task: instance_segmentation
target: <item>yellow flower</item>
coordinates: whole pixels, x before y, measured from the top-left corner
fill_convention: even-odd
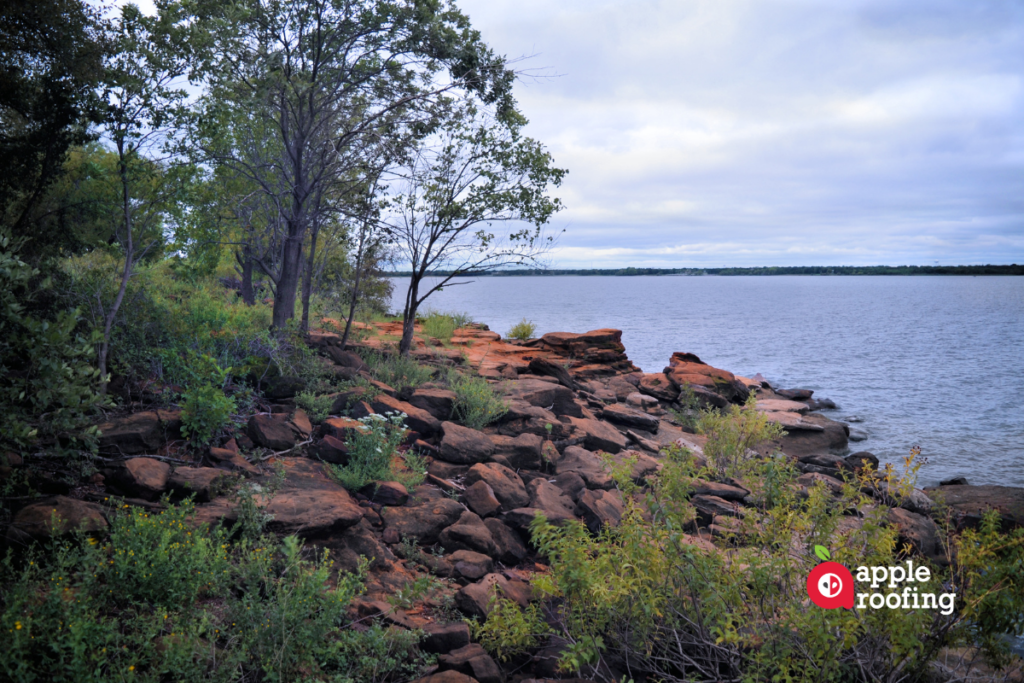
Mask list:
[[[132,665],[133,666],[129,666],[128,670],[131,671],[133,671],[135,667]]]
[[[15,626],[16,630],[20,630],[22,629],[22,625],[20,621],[16,621],[15,624]]]

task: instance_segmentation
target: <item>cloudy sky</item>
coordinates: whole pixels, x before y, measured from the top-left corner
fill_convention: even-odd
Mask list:
[[[558,193],[568,207],[552,221],[563,233],[550,261],[560,267],[1024,263],[1024,3],[1016,0],[459,0],[458,4],[497,51],[511,57],[530,56],[517,66],[543,78],[523,79],[516,92],[532,136],[544,142],[569,175]]]

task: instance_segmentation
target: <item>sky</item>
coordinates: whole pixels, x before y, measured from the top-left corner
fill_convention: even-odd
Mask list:
[[[1024,5],[1021,1],[957,0],[459,0],[458,4],[494,50],[516,59],[524,75],[515,91],[522,110],[529,119],[528,134],[544,143],[568,176],[556,193],[568,207],[552,219],[553,233],[564,229],[548,261],[563,268],[819,265],[1024,263]]]
[[[568,175],[555,193],[567,206],[547,227],[558,240],[545,259],[551,267],[572,268],[1024,263],[1024,2],[1019,0],[455,0],[489,44],[523,72],[515,91],[522,112],[531,120],[526,133],[542,142]]]

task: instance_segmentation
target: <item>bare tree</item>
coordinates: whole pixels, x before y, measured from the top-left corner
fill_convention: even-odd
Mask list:
[[[431,294],[456,283],[455,278],[511,265],[534,262],[553,238],[541,236],[541,228],[561,206],[560,200],[547,196],[548,187],[558,187],[566,171],[552,166],[552,158],[537,141],[521,135],[521,122],[504,123],[482,114],[471,103],[453,113],[450,125],[424,143],[406,166],[403,180],[404,188],[391,218],[398,247],[412,271],[403,311],[403,333],[399,349],[404,356],[411,351],[417,310]],[[437,282],[420,292],[425,276],[440,272]],[[495,224],[511,224],[507,232],[499,234],[491,231]]]

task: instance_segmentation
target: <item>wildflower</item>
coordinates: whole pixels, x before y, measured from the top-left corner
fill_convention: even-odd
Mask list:
[[[15,624],[15,628],[16,630],[20,630],[22,629],[22,625],[20,621],[16,621]]]

